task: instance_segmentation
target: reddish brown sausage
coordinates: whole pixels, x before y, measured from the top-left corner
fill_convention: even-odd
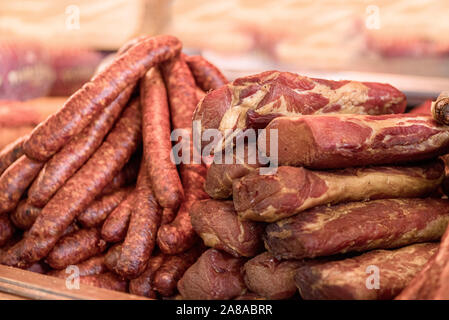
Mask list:
[[[226,78],[217,67],[203,57],[201,56],[190,56],[184,55],[185,59],[195,79],[195,81],[200,88],[206,92],[216,89],[228,83],[228,81]]]
[[[161,221],[161,225],[169,224],[170,223],[174,220],[176,216],[177,210],[176,210],[172,208],[163,208],[162,213]]]
[[[126,188],[124,189],[120,189],[110,194],[105,195],[98,199],[92,202],[85,211],[78,215],[77,219],[83,226],[87,228],[100,226],[111,212],[126,198],[130,191],[130,190]]]
[[[167,95],[164,82],[158,68],[152,68],[144,77],[141,82],[140,88],[143,120],[143,138],[144,152],[147,158],[152,159],[146,165],[150,181],[155,195],[160,205],[165,208],[178,208],[184,196],[182,185],[179,176],[176,165],[170,158],[172,151],[172,146],[170,138],[170,114],[167,99]]]
[[[423,267],[426,263],[438,250],[439,243],[416,244],[393,250],[374,250],[355,257],[334,261],[305,265],[296,270],[295,282],[303,299],[360,300],[389,300],[394,298],[413,278]],[[379,276],[377,285],[375,275]]]
[[[125,186],[134,185],[136,181],[138,170],[141,159],[140,152],[138,157],[136,154],[131,157],[131,159],[125,166],[113,179],[102,191],[102,195],[109,194]]]
[[[200,245],[196,245],[187,251],[176,255],[167,255],[162,263],[154,275],[153,282],[153,289],[163,296],[167,297],[171,296],[175,293],[178,282],[189,267],[195,263],[198,258],[204,251],[204,246]]]
[[[245,293],[246,289],[241,271],[243,265],[245,260],[241,258],[235,258],[227,254],[214,249],[209,249],[201,255],[201,257],[186,271],[178,283],[177,287],[183,299],[192,300],[203,300],[208,299],[223,300],[232,299]]]
[[[13,163],[20,157],[24,154],[23,147],[23,143],[27,138],[28,137],[24,136],[17,139],[4,147],[0,152],[0,175]]]
[[[33,206],[28,203],[26,199],[20,201],[15,211],[10,214],[10,218],[15,226],[20,229],[27,230],[31,227],[40,213],[42,209]]]
[[[327,113],[354,114],[369,114],[374,115],[404,112],[406,105],[406,98],[404,94],[395,88],[387,84],[350,81],[336,81],[310,78],[287,72],[269,71],[255,75],[239,78],[228,84],[208,93],[198,105],[193,119],[201,121],[201,129],[219,129],[224,136],[227,129],[234,130],[238,129],[243,130],[250,128],[261,129],[266,127],[270,121],[279,116],[291,116]]]
[[[70,234],[60,239],[48,255],[46,261],[53,269],[62,269],[70,265],[74,265],[100,253],[106,249],[106,242],[101,239],[99,231],[95,228],[89,229],[82,229],[76,232]]]
[[[278,139],[277,148],[279,165],[303,166],[318,169],[341,168],[356,166],[388,164],[394,164],[431,159],[449,152],[449,131],[447,126],[439,125],[429,116],[402,114],[404,115],[384,115],[380,116],[358,115],[320,115],[276,118],[266,127],[267,131],[258,138],[263,140],[266,135],[267,144],[261,143],[258,147],[264,152],[269,151],[271,129],[277,130]]]
[[[101,146],[80,170],[66,182],[66,183],[45,206],[32,227],[22,241],[8,251],[3,257],[3,262],[8,265],[25,265],[39,260],[48,254],[65,230],[80,212],[86,209],[87,207],[122,168],[136,149],[141,135],[141,115],[138,100],[134,100],[125,110],[122,116]]]
[[[101,144],[105,136],[110,130],[128,101],[134,87],[128,87],[108,106],[80,133],[76,136],[68,143],[46,163],[44,168],[40,173],[28,191],[28,200],[31,205],[38,207],[43,207],[61,186],[84,164]]]
[[[191,128],[192,116],[197,103],[195,81],[185,61],[180,57],[161,63],[161,67],[167,88],[170,105],[170,111],[173,128],[171,129]]]
[[[99,255],[90,258],[76,265],[78,267],[79,275],[82,276],[93,275],[107,272],[108,270],[105,265],[104,260],[105,259],[104,255]],[[66,272],[66,268],[61,270],[53,270],[47,273],[47,275],[53,276],[61,278],[66,278],[71,274]]]
[[[116,244],[114,245],[110,248],[109,249],[105,255],[104,262],[106,266],[110,271],[115,272],[115,268],[117,264],[118,259],[120,256],[122,248],[122,244],[120,243],[121,244]]]
[[[4,246],[13,236],[15,231],[14,225],[12,223],[8,215],[0,215],[0,247]]]
[[[38,174],[45,163],[33,160],[24,155],[23,155],[10,166],[0,177],[0,214],[13,210],[17,205],[22,195]]]
[[[264,225],[260,223],[249,221],[241,221],[236,212],[232,201],[222,201],[207,199],[208,200],[197,201],[193,204],[190,210],[191,223],[196,233],[202,238],[205,245],[211,247],[224,251],[236,257],[244,256],[245,257],[251,257],[257,255],[263,247],[262,235],[264,229]]]
[[[405,198],[424,197],[429,195],[438,189],[444,177],[444,163],[440,159],[419,165],[401,166],[389,166],[362,168],[353,168],[331,171],[314,171],[302,168],[283,166],[277,168],[276,174],[264,175],[257,170],[234,182],[233,187],[233,197],[235,209],[243,219],[271,222],[297,214],[307,209],[320,205],[356,201],[390,198]]]
[[[197,237],[191,223],[189,212],[192,205],[195,201],[207,198],[207,194],[203,191],[203,185],[205,180],[206,168],[201,165],[190,165],[188,166],[181,166],[181,175],[186,198],[178,211],[175,219],[171,223],[163,225],[159,228],[157,239],[158,245],[162,252],[169,254],[175,254],[180,253],[192,247],[195,242]]]
[[[127,196],[111,213],[107,218],[103,224],[101,232],[102,236],[106,241],[111,242],[118,242],[124,240],[126,235],[133,207],[136,197],[136,191],[132,190]]]
[[[182,163],[180,167],[181,180],[183,185],[185,198],[179,210],[175,219],[172,223],[164,225],[159,229],[157,239],[160,250],[167,254],[176,254],[184,251],[191,247],[196,241],[196,236],[192,228],[188,211],[193,201],[207,197],[203,190],[205,171],[204,167],[201,165]],[[170,111],[173,129],[184,129],[186,134],[192,138],[191,122],[193,113],[197,102],[195,81],[186,63],[182,57],[178,57],[162,64],[162,70],[169,95]],[[193,148],[192,139],[190,139],[190,152],[192,155]]]
[[[30,137],[24,144],[25,153],[33,159],[45,161],[56,152],[74,136],[83,130],[91,121],[94,116],[110,103],[127,87],[137,82],[145,73],[150,68],[160,62],[176,56],[181,51],[181,44],[179,40],[171,36],[162,35],[154,37],[147,37],[121,55],[117,56],[115,60],[102,71],[96,75],[87,83],[67,100],[62,109],[42,123],[31,133]]]
[[[161,216],[161,211],[152,191],[145,164],[149,159],[144,158],[142,162],[136,188],[136,194],[127,233],[123,243],[121,253],[116,266],[115,271],[122,276],[131,279],[138,277],[144,271],[156,243],[156,235],[160,224]]]
[[[157,295],[154,289],[153,282],[154,276],[156,272],[160,267],[164,261],[165,257],[163,254],[158,254],[158,255],[151,257],[148,262],[146,270],[137,278],[130,281],[129,288],[130,293],[155,299]]]
[[[449,219],[449,200],[427,198],[425,199],[403,199],[377,200],[366,202],[355,202],[328,207],[324,206],[314,208],[296,216],[281,220],[266,227],[265,246],[277,259],[294,259],[311,258],[349,252],[361,252],[373,249],[382,249],[395,248],[419,242],[425,242],[439,240],[447,226]]]

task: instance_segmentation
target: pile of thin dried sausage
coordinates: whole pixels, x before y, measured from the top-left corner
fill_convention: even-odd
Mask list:
[[[0,263],[63,278],[69,277],[66,267],[76,265],[82,283],[154,298],[213,299],[286,299],[299,296],[305,299],[391,299],[397,296],[405,298],[434,298],[449,297],[446,277],[449,234],[439,243],[449,221],[449,201],[442,198],[441,188],[445,175],[445,163],[437,158],[449,152],[449,128],[427,116],[402,114],[406,106],[405,95],[390,85],[377,83],[313,79],[286,72],[271,71],[237,79],[229,84],[219,70],[201,57],[183,55],[180,41],[172,36],[142,36],[124,45],[112,60],[102,66],[93,78],[69,98],[61,109],[38,126],[31,134],[16,141],[0,152]],[[192,118],[201,121],[200,133],[213,128],[223,133],[224,145],[244,143],[243,156],[234,150],[231,163],[196,164],[192,162],[174,164],[171,137],[173,129],[192,137]],[[248,160],[255,149],[280,165],[268,175],[262,172],[269,163]],[[434,116],[445,118],[448,104],[436,102]],[[260,129],[256,142],[244,140],[248,129]],[[270,142],[272,129],[278,133],[277,145]],[[380,286],[376,286],[376,268],[380,273]],[[215,156],[227,152],[216,147]]]
[[[113,60],[102,66],[94,77],[67,100],[61,109],[39,125],[31,134],[16,141],[0,152],[0,256],[2,264],[13,266],[65,278],[72,274],[66,272],[66,266],[76,265],[79,269],[80,282],[155,298],[175,295],[178,280],[205,249],[191,228],[188,212],[193,201],[208,197],[203,188],[207,168],[202,164],[183,164],[177,167],[171,160],[172,146],[170,135],[173,129],[181,129],[190,134],[193,111],[206,91],[219,87],[228,82],[218,69],[201,57],[181,55],[182,44],[173,36],[143,37],[132,40],[123,46]]]

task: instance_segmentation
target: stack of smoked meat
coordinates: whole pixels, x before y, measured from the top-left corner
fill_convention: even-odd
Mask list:
[[[230,84],[216,67],[201,57],[181,54],[181,41],[171,36],[142,36],[124,45],[113,60],[102,66],[94,77],[68,99],[60,110],[41,123],[30,133],[0,151],[0,263],[61,278],[68,278],[67,267],[76,265],[80,283],[156,298],[207,299],[336,299],[449,298],[448,266],[449,235],[443,236],[449,220],[449,202],[443,194],[445,164],[439,157],[449,152],[449,128],[445,124],[449,103],[443,94],[433,105],[434,117],[402,114],[406,106],[405,96],[391,85],[376,83],[314,79],[285,72],[272,71],[237,79]],[[210,129],[223,133],[223,146],[244,144],[245,153],[230,152],[234,163],[215,162],[223,151],[217,146],[212,150],[214,161],[211,165],[192,161],[174,163],[172,132],[183,132],[184,137],[192,137],[192,120],[200,120],[200,134]],[[263,170],[274,163],[248,161],[251,149],[277,163],[268,174]],[[246,141],[244,136],[248,129],[257,129],[257,141]],[[187,149],[193,152],[194,146],[190,138]],[[272,141],[271,131],[276,131],[277,141]]]

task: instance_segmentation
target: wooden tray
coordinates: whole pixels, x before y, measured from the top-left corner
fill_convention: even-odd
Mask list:
[[[0,265],[0,300],[21,300],[25,299],[40,300],[150,300],[143,297],[104,289],[81,284],[79,289],[68,289],[65,284],[65,280],[15,268]]]

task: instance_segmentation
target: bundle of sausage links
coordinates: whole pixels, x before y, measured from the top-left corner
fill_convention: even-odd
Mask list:
[[[284,72],[272,71],[239,79],[207,94],[195,109],[194,120],[201,120],[201,130],[217,129],[223,132],[224,146],[235,145],[232,164],[215,162],[208,168],[205,189],[212,199],[196,200],[190,211],[192,227],[209,248],[177,283],[181,296],[188,299],[231,299],[240,297],[267,299],[377,299],[411,298],[449,299],[449,259],[449,230],[442,239],[449,221],[449,201],[444,193],[445,164],[441,157],[449,152],[449,129],[446,125],[449,106],[447,96],[441,96],[433,103],[434,117],[404,114],[405,96],[396,89],[386,84],[318,80]],[[246,142],[244,154],[236,152],[239,135],[251,128],[266,129],[258,134],[256,143],[240,139],[240,143]],[[249,160],[255,151],[267,155],[276,155],[278,166],[275,170],[261,172],[268,163]],[[270,144],[271,130],[277,130],[277,144]],[[241,129],[230,134],[226,129]],[[214,149],[215,159],[218,153],[223,149]]]
[[[226,84],[227,80],[215,66],[199,56],[188,56],[181,53],[182,45],[175,37],[163,35],[154,37],[143,36],[126,43],[117,53],[114,59],[102,65],[95,76],[65,102],[62,108],[39,125],[27,136],[20,138],[0,151],[0,263],[63,278],[70,276],[67,266],[78,266],[80,283],[156,298],[176,296],[178,280],[204,251],[205,247],[192,229],[188,212],[194,201],[208,197],[203,188],[207,168],[202,164],[174,164],[171,159],[172,149],[171,132],[175,129],[182,129],[190,135],[192,117],[196,105],[206,92]]]

